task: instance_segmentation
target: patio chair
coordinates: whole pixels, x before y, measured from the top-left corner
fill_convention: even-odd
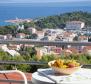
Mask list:
[[[7,81],[8,80],[8,78],[5,74],[14,73],[18,73],[22,76],[24,80],[24,84],[28,84],[27,79],[25,75],[22,71],[15,69],[17,70],[4,70],[0,71],[0,74],[4,74],[6,76]],[[10,84],[13,84],[9,81],[6,82],[10,82]]]

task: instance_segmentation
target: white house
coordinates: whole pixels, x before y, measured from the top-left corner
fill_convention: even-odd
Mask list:
[[[13,50],[7,50],[7,51],[10,55],[15,56],[17,55],[18,57],[20,55],[17,51]]]
[[[1,49],[6,52],[6,51],[10,50],[7,48],[7,45],[2,45]]]
[[[61,35],[62,34],[57,35],[56,40],[64,41],[68,41],[67,42],[69,41],[72,42],[74,37],[76,36],[76,34],[72,32],[68,32],[66,31]]]
[[[38,35],[38,39],[39,39],[43,38],[45,33],[43,32],[45,31],[37,31],[36,34]]]
[[[56,39],[56,35],[51,35],[53,36],[48,36],[48,40],[53,41]]]
[[[10,34],[5,35],[7,36],[7,39],[12,39],[12,35]]]
[[[17,35],[16,33],[16,38],[25,38],[26,35],[23,33],[18,33]]]
[[[82,35],[84,36],[79,36],[78,39],[80,42],[88,42],[88,36],[86,36]]]
[[[7,46],[8,45],[4,45],[3,44],[2,49],[4,52],[8,52],[9,54],[13,56],[18,55],[20,55],[17,51],[13,50],[9,50]]]
[[[6,35],[0,35],[0,39],[5,39],[3,40],[7,39],[7,36]]]
[[[31,33],[32,33],[32,34],[37,32],[37,30],[35,28],[31,27],[30,26],[27,30]]]
[[[80,21],[70,21],[66,23],[66,28],[64,29],[71,30],[78,30],[84,28],[85,24],[84,22]]]

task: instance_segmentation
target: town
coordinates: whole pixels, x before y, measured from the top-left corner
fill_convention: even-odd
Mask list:
[[[31,27],[27,28],[28,31],[30,31],[28,32],[32,34],[32,38],[28,38],[31,36],[24,33],[18,33],[17,32],[16,37],[14,37],[10,34],[4,35],[0,35],[0,40],[8,40],[6,39],[10,40],[8,39],[12,40],[17,39],[22,40],[26,39],[25,40],[27,39],[28,40],[32,39],[30,40],[41,41],[54,41],[69,42],[90,42],[91,40],[91,38],[89,34],[91,33],[89,30],[90,28],[85,26],[85,22],[79,21],[68,21],[70,22],[66,22],[66,27],[63,29],[58,29],[60,28],[54,29],[44,29],[40,31],[35,28]],[[42,56],[47,54],[51,54],[60,55],[62,54],[62,48],[63,50],[62,46],[43,46],[41,47],[40,47],[36,49],[38,53],[38,55]],[[66,46],[64,50],[65,54],[79,53],[83,53],[86,52],[84,53],[88,52],[86,53],[91,54],[90,52],[91,50],[91,46],[73,46],[67,45],[69,46]],[[1,47],[5,52],[7,49],[7,52],[8,52],[12,55],[14,56],[15,54],[17,55],[18,53],[18,55],[20,54],[16,51],[19,50],[22,45],[23,44],[20,44],[16,45],[18,44],[13,45],[15,44],[3,45],[1,43]],[[19,25],[18,23],[17,30],[24,30],[24,25]],[[36,45],[27,44],[23,45],[29,47],[35,46]],[[12,50],[8,51],[10,49]]]

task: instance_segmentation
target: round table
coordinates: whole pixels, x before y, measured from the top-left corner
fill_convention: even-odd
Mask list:
[[[61,75],[55,74],[53,70],[50,68],[46,68],[48,69],[38,69],[38,71],[33,73],[32,76],[32,83],[35,84],[87,84],[91,83],[91,69],[87,69],[83,68],[80,69],[74,73],[70,75]],[[56,81],[56,83],[53,81],[49,79],[50,78]],[[41,72],[43,73],[40,73]]]

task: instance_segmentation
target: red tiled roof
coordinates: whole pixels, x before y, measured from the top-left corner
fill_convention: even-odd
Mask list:
[[[80,39],[87,39],[89,37],[85,36],[79,36]]]
[[[2,80],[5,79],[6,80],[6,77],[7,77],[9,80],[17,80],[17,81],[20,81],[23,80],[23,77],[19,73],[9,73],[9,74],[5,74],[5,75],[4,74],[0,74],[0,80]],[[31,73],[25,73],[26,76],[27,77],[27,80],[31,81],[32,75]],[[10,84],[9,82],[0,82],[0,84]],[[17,83],[11,83],[11,84],[17,84]],[[5,76],[6,75],[6,77]],[[18,84],[20,84],[18,83]]]
[[[86,46],[82,49],[88,50],[91,50],[91,46]]]
[[[63,36],[64,34],[64,37],[68,37],[68,36],[72,35],[72,32],[64,32]]]
[[[67,49],[69,50],[73,53],[78,53],[78,49],[72,47]]]

